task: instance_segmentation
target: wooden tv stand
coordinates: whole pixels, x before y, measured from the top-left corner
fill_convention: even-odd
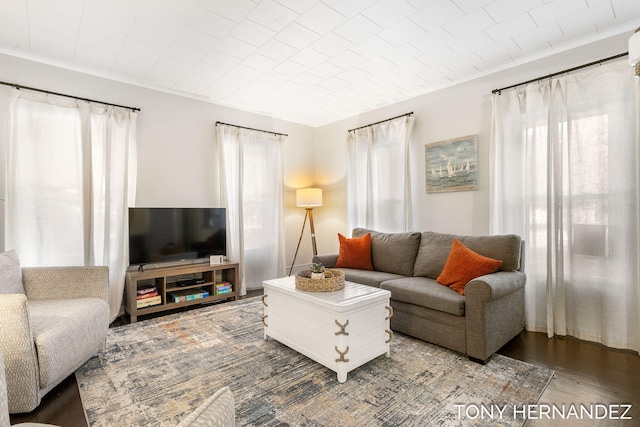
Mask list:
[[[125,284],[125,310],[129,314],[131,323],[136,322],[138,316],[199,304],[229,299],[237,300],[238,295],[237,280],[238,276],[238,263],[225,263],[217,265],[210,265],[206,263],[149,269],[141,272],[137,271],[127,273]],[[154,305],[138,308],[137,289],[156,287],[160,302]],[[231,292],[221,294],[216,292],[217,285],[228,281],[231,285]],[[199,279],[204,283],[190,284],[178,283],[192,278]],[[208,296],[195,299],[188,299],[189,295],[193,296],[203,295],[204,291],[208,293]],[[174,299],[180,299],[177,303]]]

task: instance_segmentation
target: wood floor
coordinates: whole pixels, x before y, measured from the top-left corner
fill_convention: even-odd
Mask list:
[[[625,415],[633,420],[612,420],[608,418],[599,420],[572,419],[566,420],[528,420],[525,426],[640,426],[640,356],[634,352],[611,349],[601,345],[570,338],[555,337],[548,340],[545,334],[525,331],[502,348],[500,354],[541,366],[547,367],[557,372],[540,399],[539,404],[544,404],[569,407],[583,405],[613,405],[628,404],[633,405],[631,411]],[[30,414],[11,415],[11,423],[26,422],[49,423],[63,427],[87,427],[75,376],[73,374],[48,394],[37,409]]]

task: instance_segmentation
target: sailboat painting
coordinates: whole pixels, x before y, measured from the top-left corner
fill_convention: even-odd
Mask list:
[[[477,134],[438,142],[425,145],[426,192],[430,193],[478,190],[477,181],[478,177],[477,168]]]

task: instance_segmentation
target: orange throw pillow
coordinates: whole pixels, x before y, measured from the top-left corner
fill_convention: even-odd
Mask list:
[[[349,268],[365,270],[373,270],[371,251],[371,234],[368,233],[361,237],[357,238],[348,238],[339,233],[338,236],[340,244],[339,255],[335,265],[335,267]]]
[[[441,284],[449,287],[464,296],[465,285],[470,281],[483,275],[495,272],[501,265],[502,261],[486,257],[471,250],[462,244],[459,240],[454,238],[451,251],[443,269],[436,281]]]

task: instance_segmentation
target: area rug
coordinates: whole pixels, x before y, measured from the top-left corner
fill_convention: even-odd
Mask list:
[[[235,398],[237,423],[243,426],[430,426],[465,425],[520,426],[524,420],[512,409],[536,403],[552,376],[553,371],[495,354],[485,366],[470,361],[461,354],[397,333],[391,345],[391,358],[381,356],[349,373],[347,383],[339,384],[335,373],[272,339],[264,340],[261,320],[262,305],[259,297],[202,308],[110,329],[106,350],[90,360],[75,373],[89,426],[173,426],[195,409],[204,400],[222,386],[229,385]]]

